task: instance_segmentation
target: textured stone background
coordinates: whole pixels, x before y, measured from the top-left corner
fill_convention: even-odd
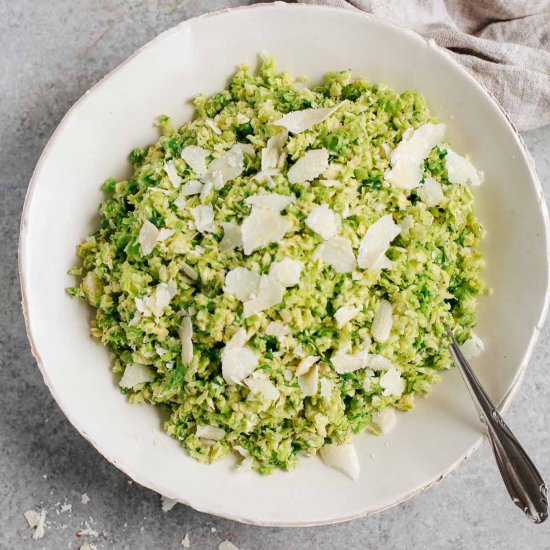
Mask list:
[[[168,514],[162,512],[158,495],[132,483],[113,466],[106,462],[68,423],[46,389],[30,353],[21,316],[16,253],[20,214],[28,182],[44,145],[66,111],[79,96],[138,47],[180,21],[217,8],[250,3],[237,0],[0,0],[0,435],[0,549],[39,548],[77,548],[86,541],[102,549],[181,548],[180,539],[188,532],[193,550],[212,550],[227,538],[244,550],[357,549],[549,549],[550,525],[532,526],[510,502],[500,481],[487,444],[441,484],[406,503],[374,517],[334,526],[288,530],[247,526],[201,514],[180,504]],[[550,327],[546,324],[527,375],[507,419],[550,481],[550,436],[547,423],[550,412]],[[550,183],[550,126],[524,135],[548,192]],[[45,506],[50,524],[44,540],[32,541],[22,512]],[[102,536],[78,540],[74,535],[89,519]],[[65,500],[73,504],[73,510],[56,516],[56,510]],[[92,501],[85,506],[80,503],[80,493],[87,492]]]

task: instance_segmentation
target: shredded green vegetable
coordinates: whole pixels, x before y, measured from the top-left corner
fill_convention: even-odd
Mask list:
[[[476,297],[485,291],[478,274],[484,263],[478,249],[483,232],[474,212],[473,195],[468,185],[449,183],[445,143],[435,146],[422,164],[423,182],[428,177],[439,183],[444,195],[437,206],[428,207],[416,189],[408,190],[392,186],[384,177],[390,167],[390,155],[407,131],[435,121],[421,95],[413,89],[399,94],[385,85],[352,79],[348,71],[329,73],[322,85],[311,90],[296,83],[292,75],[277,73],[271,59],[265,59],[257,75],[241,66],[226,89],[210,97],[195,97],[196,117],[176,130],[167,116],[160,119],[162,135],[156,145],[132,151],[133,176],[125,181],[106,180],[99,228],[77,247],[81,265],[70,270],[80,281],[68,293],[86,300],[97,311],[90,332],[114,354],[113,370],[118,380],[129,365],[141,365],[149,380],[122,389],[132,403],[145,402],[164,407],[170,414],[164,426],[194,458],[209,463],[236,449],[260,473],[296,467],[300,454],[313,455],[326,443],[344,444],[371,423],[373,413],[392,406],[405,411],[413,408],[415,396],[427,394],[451,363],[443,324],[452,326],[460,343],[469,339],[476,320]],[[338,272],[315,252],[325,240],[305,223],[315,205],[325,205],[340,216],[339,236],[348,239],[356,256],[362,238],[372,224],[388,213],[401,230],[384,253],[390,267]],[[299,283],[285,289],[281,302],[245,318],[242,300],[223,289],[228,271],[241,267],[266,276],[272,264],[289,258],[302,263]],[[264,192],[294,197],[279,213],[289,224],[283,238],[245,254],[242,248],[219,247],[228,221],[240,227],[252,211],[245,199]],[[180,155],[185,146],[196,145],[208,151],[207,165],[238,143],[242,144],[243,171],[216,190],[181,197],[183,185],[201,178]],[[244,346],[258,357],[255,370],[277,390],[276,399],[251,390],[247,383],[229,384],[221,373],[224,347],[241,327],[249,339]],[[285,131],[272,123],[291,111],[341,105],[329,117],[300,133],[290,133],[283,146],[284,157],[278,173],[261,174],[262,151],[268,139]],[[386,392],[380,381],[387,371],[368,365],[339,375],[333,361],[338,353],[356,354],[362,352],[387,359],[403,384],[402,391]],[[308,182],[290,183],[287,171],[309,150],[327,149],[330,167]],[[304,357],[316,356],[319,380],[312,395],[305,395],[295,370]],[[389,338],[373,342],[373,318],[383,299],[391,304],[393,316]],[[137,309],[161,285],[175,285],[175,293],[157,315]],[[169,230],[147,255],[138,239],[146,220],[158,229]],[[191,209],[208,205],[213,206],[213,228],[200,232]],[[192,320],[192,360],[182,361],[182,319]],[[353,306],[359,311],[339,329],[335,314],[343,306]],[[208,438],[197,433],[197,425],[222,428]],[[288,334],[274,335],[267,327],[272,321],[287,327]],[[166,166],[172,160],[177,177],[169,177]]]

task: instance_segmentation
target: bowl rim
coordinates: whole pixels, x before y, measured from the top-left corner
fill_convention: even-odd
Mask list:
[[[391,27],[414,38],[417,42],[428,43],[440,54],[444,56],[481,90],[497,107],[507,124],[526,162],[533,185],[538,196],[539,208],[543,217],[546,248],[547,282],[543,305],[537,322],[531,332],[528,346],[509,389],[496,406],[502,415],[508,410],[522,382],[547,314],[550,302],[550,220],[541,183],[537,174],[534,161],[524,141],[508,115],[498,101],[475,74],[462,65],[445,49],[408,28],[360,10],[317,4],[290,4],[283,1],[275,1],[225,8],[187,19],[165,30],[137,49],[80,96],[64,115],[51,135],[40,155],[28,185],[21,216],[18,247],[18,271],[21,295],[21,304],[27,336],[32,353],[45,384],[54,400],[64,415],[83,438],[87,441],[109,462],[135,482],[160,494],[153,483],[142,479],[128,468],[109,456],[108,449],[88,435],[62,402],[51,382],[35,342],[29,316],[29,302],[26,275],[26,255],[28,236],[28,216],[35,190],[50,151],[61,133],[92,92],[99,88],[109,79],[141,53],[200,19],[222,16],[226,13],[257,9],[318,10],[349,13]],[[484,438],[481,430],[479,438],[462,456],[438,475],[420,487],[389,504],[372,508],[359,513],[322,520],[291,523],[276,521],[263,521],[257,518],[241,516],[237,513],[221,513],[180,498],[174,499],[197,511],[251,525],[278,527],[304,527],[336,524],[372,515],[396,506],[425,491],[441,481],[471,456],[480,446]],[[165,494],[171,499],[175,495]]]

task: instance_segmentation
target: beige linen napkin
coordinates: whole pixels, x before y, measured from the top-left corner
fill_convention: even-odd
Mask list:
[[[515,125],[521,130],[527,130],[550,123],[550,0],[306,0],[302,3],[329,5],[366,11],[376,16],[409,28],[449,50],[460,63],[476,74],[504,108]]]

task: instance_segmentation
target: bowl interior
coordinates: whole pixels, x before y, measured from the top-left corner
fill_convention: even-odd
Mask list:
[[[399,423],[389,435],[377,438],[363,433],[356,438],[363,473],[356,484],[314,458],[303,460],[300,469],[267,477],[237,472],[231,459],[207,467],[192,460],[162,429],[162,419],[155,407],[128,404],[115,385],[107,352],[88,337],[91,312],[84,304],[70,299],[63,289],[75,283],[66,270],[75,263],[75,244],[93,229],[102,195],[100,184],[109,177],[122,178],[129,174],[128,151],[157,140],[153,122],[160,113],[170,114],[178,124],[193,114],[188,100],[201,91],[208,94],[223,88],[238,63],[257,64],[259,51],[275,56],[281,69],[318,81],[327,70],[345,69],[400,90],[415,86],[427,97],[434,113],[448,124],[447,138],[458,152],[470,155],[477,167],[485,172],[486,180],[477,193],[479,216],[488,233],[484,245],[488,267],[483,276],[494,293],[480,301],[478,333],[485,342],[487,350],[473,365],[494,401],[505,406],[521,377],[546,308],[548,283],[547,216],[541,191],[527,153],[504,115],[479,84],[444,53],[414,34],[356,12],[308,6],[278,4],[227,11],[183,23],[151,42],[84,96],[66,116],[44,152],[32,180],[22,221],[21,272],[27,326],[34,352],[49,389],[71,422],[102,454],[138,482],[200,510],[248,522],[277,525],[304,525],[340,521],[388,507],[425,488],[459,463],[478,445],[481,433],[471,401],[456,371],[449,371],[428,400],[419,400],[414,412],[399,415]]]

